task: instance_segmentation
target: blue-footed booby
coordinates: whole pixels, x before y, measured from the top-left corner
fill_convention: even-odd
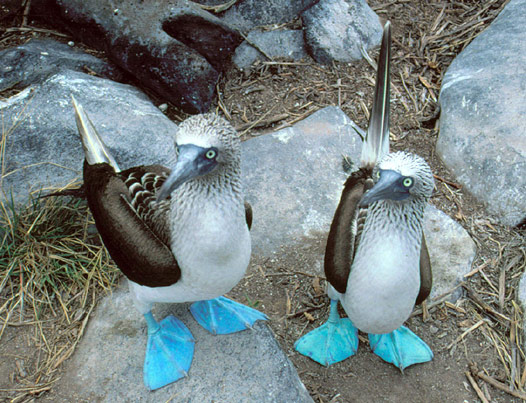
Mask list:
[[[361,167],[347,179],[329,231],[324,262],[325,273],[328,281],[328,295],[331,301],[329,319],[325,324],[303,336],[294,344],[297,351],[326,366],[343,360],[356,353],[358,346],[358,330],[368,333],[370,345],[374,353],[403,370],[410,365],[431,360],[434,355],[426,343],[403,325],[410,315],[415,305],[426,299],[430,292],[432,279],[429,257],[423,233],[424,210],[434,188],[433,175],[427,163],[417,155],[401,152],[389,153],[389,115],[390,23],[386,22],[384,29],[379,59],[374,101],[369,124],[362,148]],[[339,300],[349,318],[340,318],[337,308]]]
[[[251,254],[250,228],[252,217],[251,207],[244,200],[240,174],[240,140],[230,124],[214,113],[194,116],[181,123],[175,135],[176,162],[172,170],[159,165],[140,166],[121,171],[81,106],[73,99],[77,125],[85,153],[84,172],[84,190],[98,230],[110,255],[128,279],[130,292],[136,308],[146,317],[148,337],[144,366],[144,383],[152,390],[162,387],[186,375],[190,367],[194,351],[194,340],[188,328],[178,319],[170,315],[158,323],[150,312],[155,302],[171,303],[191,302],[190,311],[199,324],[214,334],[228,334],[248,328],[257,320],[266,319],[264,314],[221,296],[233,288],[244,276]]]

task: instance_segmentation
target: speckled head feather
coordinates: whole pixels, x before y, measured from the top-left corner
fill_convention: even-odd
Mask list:
[[[240,159],[240,140],[235,130],[230,123],[220,116],[213,113],[195,115],[190,117],[181,123],[175,136],[176,145],[191,144],[204,148],[215,147],[219,150],[218,162],[223,163],[239,163]]]
[[[159,203],[172,194],[173,201],[177,194],[186,195],[188,191],[205,191],[222,188],[227,185],[235,191],[241,193],[240,168],[241,159],[240,140],[236,131],[226,120],[215,114],[210,113],[192,116],[181,123],[175,135],[176,157],[172,165],[172,172],[161,188],[157,196]],[[184,196],[188,201],[188,196]]]
[[[434,181],[432,172],[429,166],[425,160],[419,156],[414,154],[401,151],[399,152],[391,153],[384,156],[376,166],[373,172],[373,178],[377,178],[377,173],[379,169],[386,170],[393,170],[404,176],[414,178],[414,186],[408,191],[413,198],[422,198],[425,202],[431,197],[434,187]]]

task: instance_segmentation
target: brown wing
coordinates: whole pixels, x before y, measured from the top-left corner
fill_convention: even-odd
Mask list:
[[[422,303],[429,295],[431,291],[432,287],[432,273],[430,259],[428,251],[424,234],[422,234],[422,242],[420,258],[420,280],[421,284],[419,293],[416,300],[416,304]]]
[[[156,211],[152,211],[152,196],[165,179],[168,169],[158,166],[138,167],[117,173],[106,163],[90,165],[84,162],[84,184],[89,207],[94,217],[97,228],[110,255],[124,274],[131,280],[139,284],[154,287],[167,286],[176,283],[182,274],[169,245],[169,232],[167,216],[167,205],[159,205]]]
[[[367,188],[369,184],[371,175],[371,169],[361,169],[352,173],[345,183],[339,204],[336,210],[330,229],[326,247],[324,266],[326,278],[335,289],[341,293],[345,292],[352,262],[354,255],[358,225],[358,213],[359,209],[358,204]]]
[[[251,205],[246,201],[244,203],[245,209],[245,213],[247,225],[250,231],[252,225],[253,217],[253,213]]]

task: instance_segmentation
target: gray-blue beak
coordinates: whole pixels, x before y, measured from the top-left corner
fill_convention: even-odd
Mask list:
[[[205,156],[207,149],[191,144],[185,144],[180,146],[176,164],[173,170],[162,186],[157,196],[157,201],[159,202],[165,199],[175,190],[184,183],[193,178],[204,175],[212,170],[217,164],[216,160],[207,158]]]
[[[377,183],[368,191],[364,195],[359,203],[360,207],[365,207],[377,201],[386,199],[393,200],[402,200],[409,197],[409,188],[412,186],[404,186],[403,181],[405,177],[398,173],[392,170],[381,170],[381,176]]]

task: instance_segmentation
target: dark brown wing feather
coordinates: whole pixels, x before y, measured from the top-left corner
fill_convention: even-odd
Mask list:
[[[416,300],[416,304],[422,303],[429,295],[431,291],[432,287],[432,273],[430,259],[428,251],[424,234],[422,234],[422,242],[420,258],[420,280],[421,284],[419,293]]]
[[[94,217],[97,228],[110,254],[123,273],[131,280],[139,284],[153,287],[168,286],[177,282],[182,274],[169,245],[168,210],[166,206],[161,206],[155,213],[146,208],[152,201],[152,195],[161,184],[169,171],[165,168],[158,166],[137,167],[117,173],[107,163],[91,165],[84,162],[84,184],[89,207]],[[148,171],[154,174],[145,176]]]
[[[345,293],[356,244],[355,239],[357,234],[359,203],[371,180],[371,170],[362,168],[352,174],[345,183],[339,204],[337,208],[331,225],[326,247],[324,265],[326,278],[329,282],[338,292]]]
[[[247,225],[250,231],[252,225],[253,215],[253,213],[251,205],[246,201],[244,203],[245,209],[245,213]]]

